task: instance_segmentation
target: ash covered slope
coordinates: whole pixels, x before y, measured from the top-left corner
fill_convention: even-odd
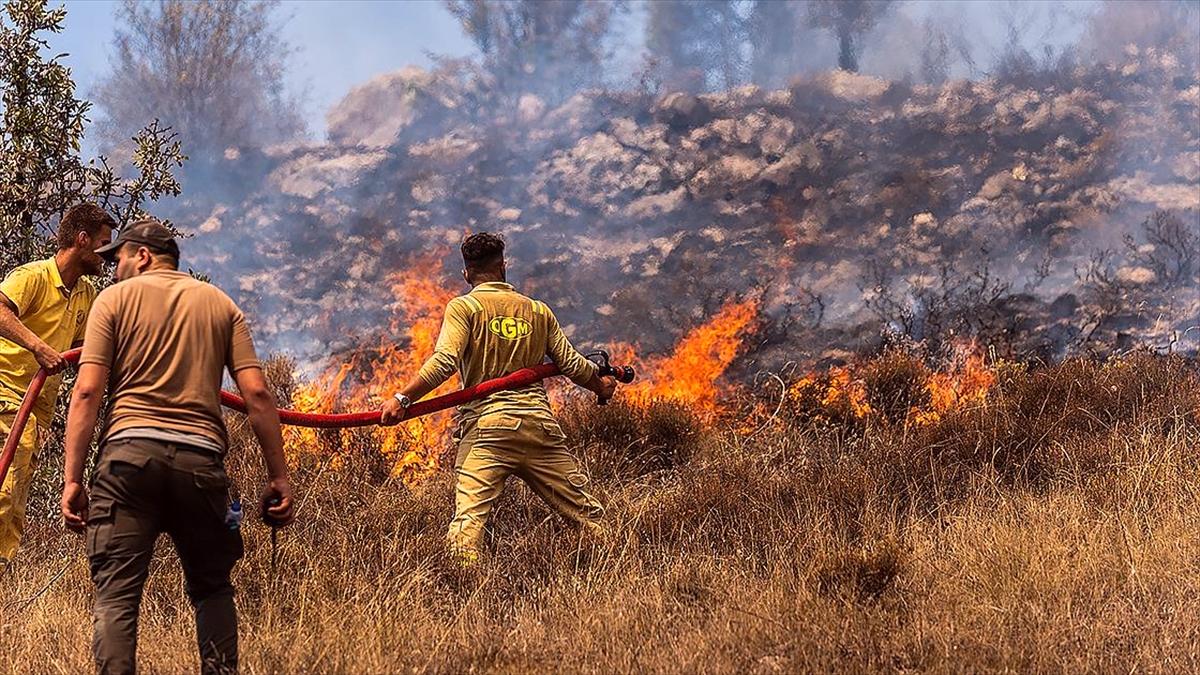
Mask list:
[[[317,356],[386,331],[394,300],[386,279],[435,251],[444,269],[425,263],[419,272],[435,274],[456,270],[455,245],[465,230],[500,230],[512,241],[514,278],[523,289],[550,302],[583,345],[615,339],[638,340],[646,351],[660,351],[730,298],[755,294],[763,300],[762,356],[769,362],[858,347],[886,322],[910,332],[959,325],[1022,351],[1058,352],[1088,344],[1112,348],[1134,341],[1170,342],[1200,322],[1196,260],[1183,260],[1175,277],[1155,262],[1172,251],[1150,249],[1138,226],[1156,210],[1168,210],[1183,238],[1200,235],[1200,83],[1170,55],[1151,50],[1131,55],[1126,65],[1030,77],[1027,82],[959,81],[940,88],[908,85],[838,72],[798,81],[786,90],[741,89],[703,96],[599,92],[580,94],[553,110],[531,95],[509,105],[493,104],[476,79],[448,68],[433,72],[409,69],[375,79],[355,90],[329,114],[330,140],[325,145],[230,151],[219,206],[194,200],[179,224],[197,224],[191,263],[239,297],[268,345]]]

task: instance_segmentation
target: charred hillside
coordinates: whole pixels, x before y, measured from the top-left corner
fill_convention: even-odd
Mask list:
[[[600,91],[578,94],[553,109],[531,94],[509,104],[490,104],[487,88],[460,67],[395,72],[358,87],[330,112],[327,143],[228,150],[210,191],[194,190],[174,218],[196,237],[187,244],[190,266],[210,273],[248,309],[265,343],[315,357],[384,335],[398,302],[387,281],[397,274],[442,276],[457,269],[455,246],[465,230],[498,230],[510,239],[513,276],[522,289],[551,303],[581,344],[636,340],[646,352],[661,352],[728,301],[754,297],[762,311],[755,352],[767,367],[788,360],[837,357],[894,333],[934,343],[948,335],[975,335],[1009,355],[1025,357],[1121,349],[1143,342],[1164,349],[1195,349],[1200,318],[1200,81],[1169,52],[1131,51],[1125,64],[920,86],[837,72],[798,79],[780,91],[748,87],[702,95]]]

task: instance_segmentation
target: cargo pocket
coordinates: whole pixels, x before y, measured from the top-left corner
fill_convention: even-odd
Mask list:
[[[544,422],[540,424],[544,433],[549,440],[557,442],[566,440],[565,434],[557,422]]]
[[[497,413],[479,417],[477,424],[477,437],[483,441],[509,437],[520,428],[522,422],[520,418],[510,415]]]
[[[111,465],[113,470],[122,472],[114,475],[128,475],[132,472],[144,468],[151,458],[147,451],[139,446],[134,439],[127,439],[105,444],[100,457],[101,462]],[[123,468],[117,469],[117,464],[125,464]]]
[[[89,558],[106,554],[111,543],[114,520],[114,504],[111,500],[93,501],[89,504],[87,515],[86,538],[86,552]]]
[[[147,477],[142,474],[151,457],[134,442],[118,441],[113,444],[106,444],[102,452],[98,466],[93,478],[93,486],[102,482],[105,486],[105,498],[111,501],[113,494],[117,494],[122,490],[130,490],[137,491],[146,487]],[[124,486],[115,492],[117,485]]]
[[[228,508],[230,504],[229,493],[230,481],[223,469],[218,467],[193,470],[193,481],[206,505],[210,517],[215,520],[223,526]]]

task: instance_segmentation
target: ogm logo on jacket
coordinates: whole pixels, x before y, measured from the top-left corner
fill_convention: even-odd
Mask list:
[[[528,321],[519,317],[494,317],[488,323],[488,329],[494,334],[506,340],[518,340],[523,338],[530,334],[532,327]]]

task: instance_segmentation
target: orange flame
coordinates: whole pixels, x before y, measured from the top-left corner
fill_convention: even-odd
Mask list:
[[[389,278],[398,309],[391,321],[390,335],[407,335],[407,342],[384,337],[376,348],[358,350],[344,363],[334,365],[294,393],[292,407],[302,412],[329,413],[338,408],[358,410],[378,409],[382,400],[401,388],[433,352],[444,307],[457,293],[434,280],[397,274]],[[721,412],[717,382],[742,349],[745,339],[757,330],[758,299],[727,303],[711,320],[687,333],[670,356],[646,362],[639,361],[631,344],[618,345],[613,362],[638,366],[639,381],[621,388],[622,396],[640,406],[655,400],[674,400],[688,405],[709,418]],[[437,469],[440,448],[444,447],[451,429],[452,412],[446,411],[387,428],[374,428],[371,432],[383,455],[395,460],[391,474],[413,484]],[[328,448],[329,437],[311,429],[288,427],[284,440],[291,459],[304,449],[343,450],[349,445],[351,431],[343,431],[337,435],[341,447]],[[436,259],[417,261],[408,268],[426,270],[440,267]],[[556,404],[561,404],[569,396],[561,386],[550,387]],[[452,380],[431,395],[438,395],[457,387]]]
[[[671,355],[658,359],[642,362],[634,356],[636,350],[629,344],[618,345],[614,350],[613,361],[619,364],[633,363],[638,371],[638,380],[631,385],[620,387],[619,394],[624,400],[643,406],[654,400],[671,400],[687,404],[704,417],[714,417],[721,412],[717,382],[743,348],[745,339],[757,330],[756,320],[760,304],[758,298],[728,303],[708,322],[691,330],[678,344]]]
[[[441,323],[444,306],[458,293],[424,274],[417,276],[398,273],[388,277],[397,304],[388,335],[381,338],[377,347],[360,349],[345,363],[333,366],[293,394],[293,408],[305,412],[328,413],[339,407],[355,410],[379,409],[384,399],[402,388],[433,352]],[[437,470],[440,451],[448,439],[452,423],[452,411],[443,411],[387,428],[372,428],[373,437],[383,455],[394,460],[392,475],[411,483]],[[322,447],[319,434],[312,429],[289,428],[285,441],[291,458],[302,449]],[[406,269],[421,270],[440,269],[440,260],[432,257],[413,261]],[[431,394],[438,395],[456,388],[455,377]],[[350,431],[340,433],[341,445],[346,447]]]
[[[297,388],[292,397],[291,408],[299,412],[319,414],[332,412],[335,408],[338,396],[343,384],[353,368],[353,363],[346,363],[335,369],[327,370],[312,381]],[[321,433],[316,429],[288,425],[283,428],[284,451],[289,463],[294,465],[300,453],[306,449],[310,451],[323,447]]]
[[[822,404],[826,406],[837,405],[840,401],[845,401],[855,417],[864,418],[873,412],[867,398],[867,391],[864,382],[860,379],[855,379],[847,368],[833,368],[830,373],[830,382],[827,390],[822,400]]]
[[[791,385],[788,394],[794,401],[807,397],[815,398],[819,406],[826,409],[840,409],[848,411],[849,415],[857,419],[864,419],[872,415],[874,411],[869,404],[866,385],[849,367],[835,367],[823,374],[809,373]]]
[[[929,399],[911,408],[904,419],[905,424],[924,426],[937,422],[950,412],[985,403],[987,396],[997,379],[995,371],[987,365],[976,344],[972,342],[958,346],[947,370],[931,372],[921,366],[921,386]],[[789,397],[821,415],[866,420],[878,416],[879,412],[871,408],[868,382],[870,362],[843,367],[835,367],[824,373],[809,373],[789,386]]]
[[[970,351],[960,356],[950,372],[936,372],[931,374],[925,388],[931,397],[927,406],[915,408],[911,411],[909,417],[912,422],[918,425],[927,425],[937,422],[948,412],[984,403],[988,393],[996,381],[996,373],[986,365],[982,355],[974,352],[973,346]]]

